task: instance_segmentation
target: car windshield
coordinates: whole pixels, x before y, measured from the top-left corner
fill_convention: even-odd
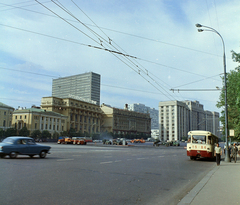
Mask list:
[[[13,144],[14,143],[14,139],[10,138],[7,138],[3,140],[3,143]]]

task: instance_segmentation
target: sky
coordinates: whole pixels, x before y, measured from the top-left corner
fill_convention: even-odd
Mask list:
[[[238,64],[232,61],[231,50],[240,53],[240,13],[239,15],[240,5],[238,0],[183,0],[100,0],[51,0],[11,0],[7,1],[0,0],[0,102],[16,108],[19,106],[29,108],[33,105],[40,106],[42,97],[52,96],[52,79],[90,72],[101,74],[101,91],[100,104],[104,103],[119,108],[124,108],[124,104],[140,103],[153,108],[158,109],[159,102],[176,100],[181,101],[187,100],[196,101],[204,105],[205,110],[221,112],[216,106],[220,93],[218,88],[222,89],[223,85],[222,79],[224,71],[223,62],[223,44],[219,35],[210,31],[198,32],[194,24],[198,23],[215,29],[222,37],[225,43],[226,63],[227,72],[236,68]]]

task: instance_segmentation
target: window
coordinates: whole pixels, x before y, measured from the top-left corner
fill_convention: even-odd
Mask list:
[[[7,126],[6,125],[6,121],[4,119],[3,123],[3,127]]]
[[[24,118],[25,119],[28,117],[25,115]]]
[[[35,123],[35,129],[37,129],[37,123]]]
[[[22,119],[22,116],[20,116],[20,119]]]
[[[15,119],[17,119],[17,116],[15,116]]]
[[[6,115],[6,112],[4,112],[4,115]]]

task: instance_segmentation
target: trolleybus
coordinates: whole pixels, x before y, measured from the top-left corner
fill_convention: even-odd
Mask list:
[[[211,133],[212,132],[206,131],[197,130],[195,131],[190,131],[188,132],[187,151],[187,155],[188,157],[189,155],[191,160],[202,157],[207,158],[214,158],[214,155],[215,143],[218,143],[218,137]]]

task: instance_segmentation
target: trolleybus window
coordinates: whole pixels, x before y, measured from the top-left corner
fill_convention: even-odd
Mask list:
[[[192,135],[192,143],[206,144],[206,136],[202,135]]]

